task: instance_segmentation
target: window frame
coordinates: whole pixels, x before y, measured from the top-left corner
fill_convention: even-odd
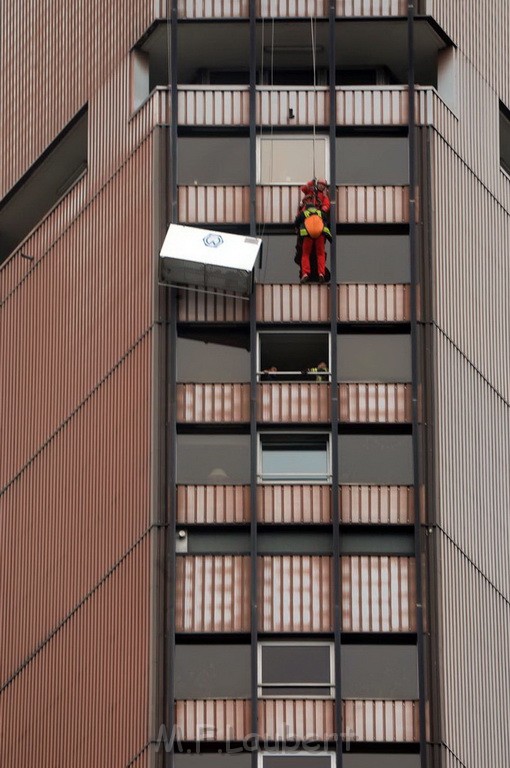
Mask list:
[[[292,485],[297,484],[316,485],[331,485],[332,477],[331,433],[323,430],[301,431],[288,431],[264,430],[257,433],[257,483],[260,485]],[[263,443],[265,437],[276,435],[283,437],[288,437],[287,444],[297,443],[313,436],[323,436],[326,447],[326,473],[321,475],[315,479],[309,476],[299,476],[296,474],[291,474],[283,480],[281,473],[272,478],[264,476],[263,467],[263,452],[264,448]],[[286,445],[283,439],[281,445]],[[313,439],[310,439],[310,443],[313,443]]]
[[[306,180],[301,174],[300,181],[262,181],[262,143],[284,141],[287,143],[300,140],[309,140],[313,152],[313,144],[324,143],[324,168],[315,170],[317,178],[329,178],[330,153],[329,136],[322,134],[314,136],[310,133],[301,133],[299,134],[278,134],[257,136],[256,141],[256,182],[258,185],[269,186],[273,185],[278,186],[301,186]],[[296,168],[298,167],[298,163],[296,163]]]
[[[335,698],[335,656],[334,643],[326,640],[322,641],[317,640],[309,641],[289,640],[291,641],[264,641],[258,642],[257,653],[258,676],[257,685],[257,694],[258,698],[263,700],[270,699],[310,699],[331,700]],[[312,647],[325,646],[329,647],[329,683],[324,684],[324,688],[329,688],[329,694],[322,695],[297,693],[289,694],[266,694],[262,692],[264,688],[278,687],[293,688],[293,683],[265,683],[262,678],[263,666],[263,649],[268,646],[277,647],[290,647],[303,646]],[[310,687],[316,688],[321,687],[321,683],[295,683],[296,689]]]

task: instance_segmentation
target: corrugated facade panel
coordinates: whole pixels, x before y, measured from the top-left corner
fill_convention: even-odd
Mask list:
[[[390,16],[394,15],[403,16],[407,14],[407,0],[336,0],[337,16]]]
[[[364,224],[387,223],[407,223],[409,208],[409,188],[405,186],[361,186],[347,185],[337,187],[337,206],[339,223],[355,223]]]
[[[0,200],[30,167],[84,104],[89,102],[90,150],[91,166],[104,180],[111,171],[111,162],[107,158],[123,160],[129,135],[125,130],[129,109],[129,50],[151,23],[153,16],[152,4],[142,0],[130,0],[105,4],[100,0],[94,0],[74,6],[61,0],[49,0],[44,3],[17,2],[4,4],[2,10],[2,37],[9,41],[8,56],[3,56],[0,72],[0,92],[10,95],[3,100],[0,116],[0,154],[2,158],[0,173]],[[30,131],[19,131],[19,125],[30,125]],[[37,35],[40,44],[32,44]]]
[[[410,423],[412,418],[412,384],[342,383],[339,387],[339,399],[340,421],[350,423]]]
[[[178,0],[178,16],[183,19],[204,18],[247,18],[249,11],[249,5],[248,0]],[[309,17],[327,17],[328,7],[326,0],[257,0],[256,11],[257,15],[264,18]],[[336,16],[376,16],[405,15],[407,10],[407,0],[336,0]]]
[[[250,558],[246,556],[219,556],[203,555],[190,556],[178,555],[177,559],[176,576],[176,632],[248,632],[250,627]]]
[[[419,711],[418,702],[402,700],[391,701],[373,700],[353,700],[343,702],[343,726],[345,735],[350,741],[361,742],[391,742],[414,743],[419,741]]]
[[[149,561],[150,537],[146,536],[54,635],[1,694],[2,720],[2,737],[0,741],[0,764],[5,767],[34,764],[34,754],[38,768],[50,768],[67,765],[71,755],[73,764],[78,767],[128,765],[149,740]],[[48,621],[36,640],[40,643],[55,626]],[[16,607],[17,614],[30,611],[21,598]],[[144,752],[135,765],[149,765]],[[2,647],[11,630],[2,629]],[[44,582],[44,570],[39,570],[39,578]],[[62,568],[66,557],[56,563]],[[52,587],[49,582],[46,587],[51,596]],[[83,568],[84,552],[79,562]],[[76,540],[81,535],[75,530]]]
[[[410,299],[411,295],[410,284],[339,284],[338,291],[338,319],[342,322],[410,322]]]
[[[324,556],[298,556],[265,556],[260,558],[259,575],[259,632],[328,632],[332,630],[331,558]]]
[[[242,485],[231,486],[213,485],[178,485],[177,490],[177,522],[181,524],[212,524],[235,523],[246,523],[250,521],[250,486]]]
[[[329,125],[329,93],[327,88],[318,86],[315,90],[305,87],[284,88],[278,87],[266,87],[257,89],[257,124],[272,126],[324,126]]]
[[[221,292],[207,292],[193,290],[178,290],[178,320],[184,322],[249,322],[249,301],[240,297],[228,296]]]
[[[311,740],[326,741],[335,733],[334,700],[318,699],[267,699],[259,701],[258,712],[259,733],[261,740],[270,742],[294,740]]]
[[[175,721],[178,738],[183,741],[243,741],[251,731],[251,701],[240,699],[209,699],[205,700],[177,700],[175,704]]]
[[[222,88],[207,86],[187,86],[179,86],[178,105],[179,125],[188,126],[234,126],[249,125],[249,88],[244,86],[231,86],[227,88]]]
[[[204,383],[196,384],[177,384],[176,418],[178,422],[189,423],[205,422],[210,423],[231,423],[248,422],[250,415],[250,384],[219,383],[209,384]]]
[[[394,556],[345,556],[341,558],[342,578],[342,629],[348,632],[416,632],[416,602],[415,563],[414,558]]]
[[[149,265],[152,258],[152,142],[147,140],[111,181],[77,217],[70,221],[62,234],[53,230],[53,215],[27,240],[26,248],[34,257],[29,273],[11,292],[2,307],[2,365],[0,369],[0,389],[6,402],[16,402],[16,408],[4,409],[0,415],[2,434],[10,434],[9,451],[5,452],[1,466],[0,488],[10,482],[56,430],[60,429],[73,412],[149,328],[151,323],[152,275]]]
[[[331,491],[330,486],[320,485],[263,485],[258,487],[258,522],[282,524],[298,524],[331,523]]]
[[[366,524],[412,524],[414,520],[413,486],[386,485],[342,485],[339,490],[340,516],[341,523]]]
[[[178,17],[183,19],[218,18],[247,18],[249,14],[249,0],[177,0],[177,5]]]
[[[329,322],[330,305],[329,300],[329,288],[325,285],[257,284],[256,289],[257,313],[257,321],[262,322],[274,323],[283,322],[318,322],[325,323]]]
[[[291,383],[263,383],[258,385],[258,420],[262,423],[276,423],[280,422],[293,423],[327,423],[330,418],[330,386],[326,383]]]
[[[178,191],[178,219],[181,224],[191,224],[206,223],[225,224],[230,223],[249,224],[249,187],[216,185],[205,186],[195,185],[193,186],[179,186]]]

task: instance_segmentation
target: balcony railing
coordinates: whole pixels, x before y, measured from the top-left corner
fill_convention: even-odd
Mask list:
[[[178,0],[178,18],[188,19],[249,18],[249,0]],[[327,0],[257,0],[256,11],[258,17],[265,18],[313,17],[324,18],[328,16],[328,5]],[[407,0],[336,0],[336,17],[367,17],[404,16],[407,12]],[[161,0],[157,0],[157,4],[162,6],[159,11],[162,17],[165,12]]]

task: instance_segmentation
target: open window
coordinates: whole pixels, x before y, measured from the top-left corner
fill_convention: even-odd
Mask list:
[[[303,483],[331,483],[330,436],[326,433],[306,433],[302,432],[280,433],[259,433],[259,481],[263,483],[288,483],[292,484]]]
[[[328,333],[321,331],[260,331],[258,337],[258,376],[260,381],[314,381],[327,382],[330,378],[330,339]]]
[[[329,140],[327,136],[321,136],[286,134],[262,136],[257,137],[257,184],[294,185],[301,185],[306,179],[315,178],[329,178]]]
[[[282,697],[303,698],[332,697],[334,693],[334,646],[328,642],[264,642],[259,644],[258,652],[259,656],[259,680],[258,693],[259,697]]]
[[[500,133],[500,167],[510,176],[510,110],[500,101],[499,119]]]

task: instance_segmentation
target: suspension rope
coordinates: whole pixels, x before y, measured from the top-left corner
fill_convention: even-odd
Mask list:
[[[316,121],[317,99],[316,65],[316,18],[311,14],[310,21],[311,40],[312,52],[313,82],[314,103],[313,106],[313,175],[314,183],[316,180]]]

